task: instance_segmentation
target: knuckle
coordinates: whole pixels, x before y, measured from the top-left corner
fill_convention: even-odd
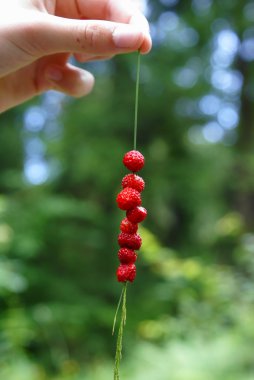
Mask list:
[[[87,24],[84,29],[83,34],[84,47],[87,47],[94,48],[99,40],[100,40],[101,33],[101,29],[98,25],[94,24]]]
[[[108,50],[112,51],[112,31],[113,27],[100,23],[91,22],[87,21],[81,28],[79,25],[77,43],[78,43],[82,51],[84,51],[84,49],[87,54],[96,52],[97,55],[104,54],[108,52]]]

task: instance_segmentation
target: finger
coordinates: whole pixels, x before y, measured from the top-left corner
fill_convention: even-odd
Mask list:
[[[136,5],[133,0],[126,0],[122,1],[116,0],[97,0],[95,7],[94,0],[74,0],[67,2],[57,2],[56,15],[67,18],[85,19],[104,20],[120,23],[132,24],[142,30],[145,35],[145,45],[141,47],[141,53],[148,53],[151,49],[152,43],[149,31],[149,26],[148,21]]]
[[[133,0],[96,0],[96,6],[94,0],[71,0],[67,1],[57,1],[56,5],[55,14],[60,17],[82,19],[92,19],[113,21],[123,23],[129,23],[132,19],[132,23],[145,29],[149,29],[148,23],[146,19]]]
[[[71,65],[67,63],[67,65],[63,67],[59,66],[50,66],[45,69],[44,76],[46,83],[48,83],[48,87],[65,93],[71,96],[78,97],[84,96],[91,92],[94,84],[94,78],[91,73]]]
[[[133,25],[143,30],[145,37],[145,42],[141,49],[141,53],[148,53],[151,49],[152,43],[149,31],[149,25],[147,20],[134,2],[133,0],[126,0],[122,1],[116,0],[97,0],[95,7],[94,0],[74,0],[66,2],[57,2],[58,5],[56,9],[56,15],[67,18],[88,19],[106,20],[121,23],[125,23]]]
[[[42,54],[51,54],[63,52],[92,54],[97,56],[106,55],[111,55],[139,50],[143,53],[147,52],[149,48],[149,43],[146,36],[141,29],[130,24],[126,24],[94,20],[76,20],[66,19],[49,15],[43,15],[42,22],[34,24],[35,32],[26,38],[30,38],[30,44],[36,47],[38,52]]]
[[[42,92],[44,90],[43,88],[39,89],[36,84],[35,77],[36,69],[36,65],[32,64],[15,72],[4,77],[0,78],[0,113],[23,102]]]
[[[0,113],[48,90],[53,89],[60,91],[72,96],[79,97],[88,94],[91,90],[93,86],[94,80],[93,76],[89,73],[65,63],[67,58],[63,55],[58,61],[58,65],[50,62],[57,62],[57,60],[43,59],[40,62],[32,64],[0,79]],[[60,65],[62,61],[64,65]]]

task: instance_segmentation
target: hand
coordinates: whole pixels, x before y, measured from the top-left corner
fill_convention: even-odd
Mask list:
[[[79,97],[87,94],[91,91],[94,81],[92,74],[68,63],[69,58],[72,54],[80,62],[110,58],[115,55],[140,50],[143,54],[148,53],[151,48],[151,42],[147,20],[130,0],[9,0],[0,6],[0,112],[12,107],[32,97],[50,89],[55,89],[73,96]]]

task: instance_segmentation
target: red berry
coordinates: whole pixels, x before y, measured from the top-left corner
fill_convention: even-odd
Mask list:
[[[137,259],[137,255],[134,250],[126,248],[120,248],[118,252],[118,256],[119,260],[122,264],[128,264],[135,263],[136,259]]]
[[[120,282],[124,282],[128,281],[133,282],[136,276],[136,268],[135,264],[120,264],[118,268],[116,273],[118,281]]]
[[[147,215],[147,210],[143,207],[136,207],[127,211],[126,215],[129,221],[135,224],[138,223],[142,222],[146,217]]]
[[[124,218],[121,222],[120,226],[120,230],[123,232],[130,234],[134,234],[136,233],[138,229],[138,225],[133,223],[126,218]]]
[[[141,192],[144,190],[145,184],[144,180],[139,176],[135,174],[128,174],[123,178],[122,183],[122,187],[124,188],[129,187],[135,189],[139,192]]]
[[[119,193],[116,199],[119,208],[123,210],[128,210],[140,205],[141,203],[141,198],[140,193],[136,190],[129,187],[126,187]]]
[[[142,242],[142,240],[139,234],[138,233],[134,234],[126,234],[128,233],[121,232],[118,237],[118,242],[120,247],[129,248],[134,250],[138,250],[141,246]]]
[[[144,157],[140,152],[136,150],[133,150],[126,153],[123,158],[123,163],[130,171],[135,172],[136,172],[142,169],[144,165],[145,161]]]

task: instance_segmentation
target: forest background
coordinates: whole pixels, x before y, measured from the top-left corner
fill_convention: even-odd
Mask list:
[[[254,342],[254,152],[254,1],[170,0],[149,0],[147,10],[154,45],[152,52],[141,59],[141,72],[138,147],[146,156],[146,165],[142,172],[146,185],[142,202],[150,213],[141,230],[143,245],[139,255],[136,281],[128,289],[128,312],[121,374],[123,380],[252,380],[254,376],[253,346]],[[132,148],[136,59],[136,53],[104,62],[84,65],[95,74],[97,81],[93,93],[84,99],[74,100],[53,91],[2,114],[0,120],[0,377],[6,380],[112,380],[115,345],[115,337],[111,336],[112,323],[121,288],[115,277],[117,264],[117,237],[122,213],[116,206],[115,198],[125,171],[122,164],[122,155]]]

